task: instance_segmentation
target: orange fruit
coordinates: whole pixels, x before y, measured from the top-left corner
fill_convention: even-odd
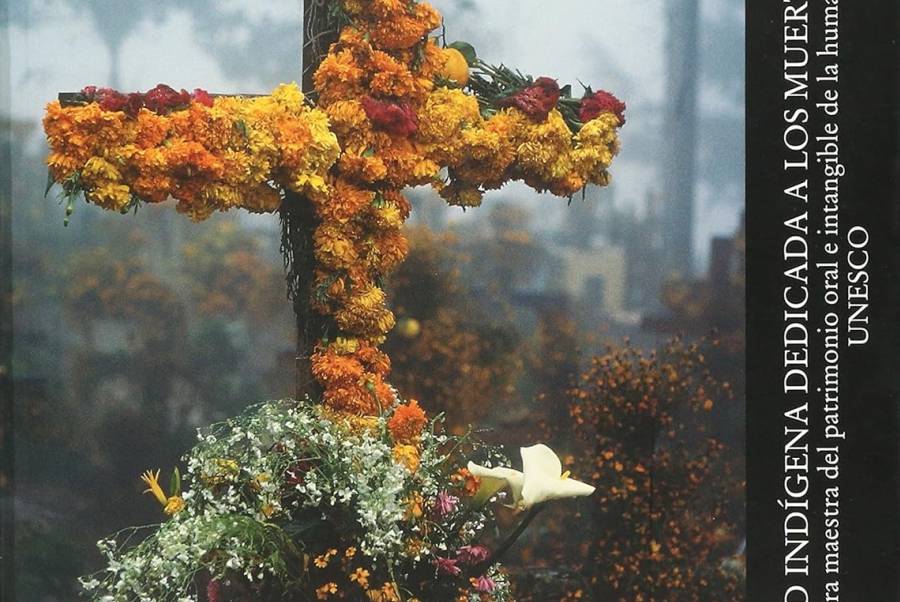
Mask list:
[[[469,66],[462,52],[454,48],[444,48],[443,53],[445,57],[445,62],[440,74],[444,78],[455,82],[461,86],[465,86],[469,78]]]

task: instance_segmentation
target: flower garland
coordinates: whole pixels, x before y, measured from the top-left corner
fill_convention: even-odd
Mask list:
[[[160,85],[145,94],[124,95],[108,89],[84,88],[81,105],[63,107],[58,101],[48,104],[43,124],[51,150],[48,160],[51,180],[62,185],[71,212],[72,199],[82,192],[86,200],[104,208],[124,212],[140,202],[161,202],[171,196],[178,201],[177,209],[198,221],[216,211],[239,207],[255,212],[273,212],[279,207],[284,187],[313,197],[327,191],[326,174],[337,158],[340,149],[323,112],[304,105],[304,96],[295,85],[281,85],[268,97],[212,97],[198,89],[193,95]]]

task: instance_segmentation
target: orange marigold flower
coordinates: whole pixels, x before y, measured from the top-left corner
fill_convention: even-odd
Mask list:
[[[391,367],[390,357],[385,353],[379,350],[373,345],[367,343],[361,345],[357,351],[356,358],[361,361],[367,370],[379,376],[386,376],[390,373]]]
[[[340,100],[345,100],[359,97],[363,92],[363,81],[365,73],[357,62],[353,53],[348,48],[327,54],[321,63],[314,76],[314,83],[321,100],[325,104]]]
[[[327,199],[317,204],[317,213],[323,221],[345,223],[354,217],[371,204],[375,196],[374,192],[357,187],[342,178],[337,178]]]
[[[362,364],[351,356],[340,355],[329,350],[324,352],[314,353],[311,359],[313,374],[317,381],[326,386],[336,383],[357,382],[363,377],[364,373]]]
[[[383,51],[373,51],[369,68],[373,75],[368,88],[374,96],[401,98],[415,101],[419,99],[412,98],[417,91],[415,78],[407,66]]]
[[[472,496],[476,494],[479,488],[480,480],[475,476],[466,468],[460,468],[456,473],[451,476],[451,481],[455,483],[462,484],[463,490],[467,495]]]
[[[441,16],[435,9],[426,3],[419,3],[414,6],[411,13],[400,14],[388,20],[379,21],[373,24],[369,32],[373,43],[377,47],[388,50],[397,50],[410,48],[425,38],[426,35],[440,25]]]
[[[359,384],[341,384],[325,388],[323,395],[323,402],[331,409],[361,416],[373,416],[378,414],[378,409],[375,397],[369,389]]]
[[[386,178],[388,174],[388,169],[383,160],[377,156],[355,155],[346,153],[339,159],[339,168],[344,176],[367,183],[373,183],[378,182]]]
[[[406,405],[401,405],[396,409],[394,414],[388,422],[388,427],[395,441],[403,443],[412,443],[418,438],[427,423],[427,419],[425,413],[416,400],[412,400]]]
[[[367,256],[367,261],[372,268],[382,273],[387,273],[391,271],[405,259],[409,251],[409,246],[408,241],[403,231],[398,229],[381,232],[376,238],[376,242],[371,248]]]
[[[378,404],[380,408],[387,408],[392,406],[398,402],[397,396],[393,388],[378,375],[373,375],[372,383],[371,387]]]

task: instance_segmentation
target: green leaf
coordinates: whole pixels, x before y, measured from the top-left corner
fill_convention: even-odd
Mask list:
[[[181,480],[180,471],[177,465],[173,470],[170,480],[169,486],[170,496],[179,496],[181,491]]]
[[[243,136],[245,140],[249,141],[249,132],[248,128],[246,124],[243,120],[236,120],[234,123],[234,128]]]
[[[55,181],[52,175],[52,172],[48,169],[46,185],[44,194],[44,198],[46,198],[49,192],[55,183]]]
[[[474,48],[471,44],[465,42],[457,41],[448,45],[449,48],[453,48],[462,53],[469,66],[474,66],[477,61],[477,54]]]
[[[561,88],[560,92],[562,97],[567,98],[571,98],[572,88],[571,84],[568,84]]]

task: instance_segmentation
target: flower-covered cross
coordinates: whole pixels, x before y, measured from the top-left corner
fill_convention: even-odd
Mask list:
[[[382,279],[405,258],[408,248],[402,227],[411,210],[403,188],[431,184],[450,205],[479,206],[484,192],[518,179],[535,189],[567,197],[591,184],[605,186],[609,181],[608,168],[618,149],[617,129],[624,124],[624,105],[608,92],[586,89],[583,98],[572,98],[570,89],[545,76],[535,80],[503,66],[494,67],[479,61],[468,44],[444,44],[431,34],[441,25],[441,15],[427,3],[410,0],[333,0],[344,25],[315,72],[309,98],[294,84],[281,85],[268,97],[212,96],[199,89],[189,93],[160,85],[144,94],[127,94],[91,87],[47,106],[44,125],[51,149],[48,161],[52,181],[61,185],[69,214],[78,195],[103,208],[124,213],[144,202],[156,203],[175,198],[178,210],[196,220],[236,207],[259,212],[285,212],[285,207],[303,208],[305,217],[291,227],[308,235],[284,242],[289,258],[303,251],[303,240],[311,241],[311,261],[304,273],[296,273],[295,307],[310,308],[302,322],[318,324],[308,370],[321,388],[322,402],[332,410],[363,416],[378,415],[399,402],[387,379],[391,361],[378,348],[395,323],[387,304]]]

